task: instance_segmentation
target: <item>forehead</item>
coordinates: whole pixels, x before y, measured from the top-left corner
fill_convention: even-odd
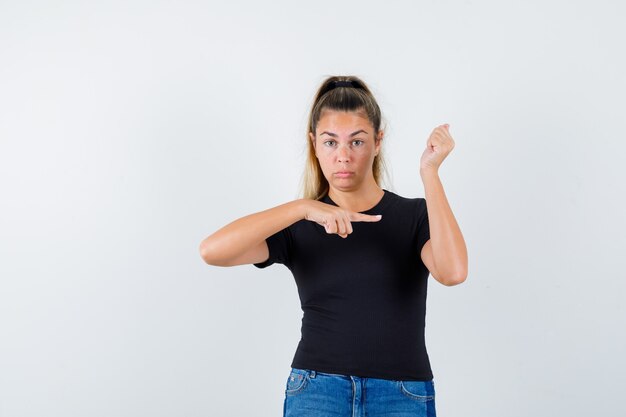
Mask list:
[[[324,109],[317,124],[317,130],[324,129],[334,129],[338,131],[347,130],[355,128],[362,128],[369,131],[372,126],[365,112],[361,111],[343,111]]]

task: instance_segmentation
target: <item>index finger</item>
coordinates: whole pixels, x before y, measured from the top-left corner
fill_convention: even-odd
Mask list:
[[[382,217],[382,215],[370,215],[362,213],[355,213],[350,216],[350,221],[359,221],[374,222],[379,221]]]

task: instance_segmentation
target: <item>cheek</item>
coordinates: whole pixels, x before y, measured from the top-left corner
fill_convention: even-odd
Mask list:
[[[330,156],[323,153],[321,153],[316,155],[318,162],[322,169],[324,171],[326,167],[330,164]]]
[[[332,165],[332,161],[330,157],[326,155],[320,155],[317,159],[321,166],[323,171],[326,171],[326,168]]]
[[[316,153],[317,158],[321,161],[326,161],[330,160],[333,156],[333,151],[332,149],[324,148],[318,148],[317,152]]]
[[[364,149],[358,152],[355,152],[354,157],[354,159],[359,161],[366,162],[374,159],[374,152],[366,149]]]

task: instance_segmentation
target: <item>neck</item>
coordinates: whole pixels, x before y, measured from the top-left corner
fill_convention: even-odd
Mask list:
[[[328,195],[338,206],[348,210],[356,212],[365,211],[375,206],[381,199],[384,194],[384,190],[372,179],[368,184],[354,190],[343,190],[337,189],[330,185]]]

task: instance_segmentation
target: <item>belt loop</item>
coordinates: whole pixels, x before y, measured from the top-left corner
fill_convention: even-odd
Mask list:
[[[311,370],[310,372],[310,376],[311,378],[315,378],[316,376],[316,372],[315,370]]]

